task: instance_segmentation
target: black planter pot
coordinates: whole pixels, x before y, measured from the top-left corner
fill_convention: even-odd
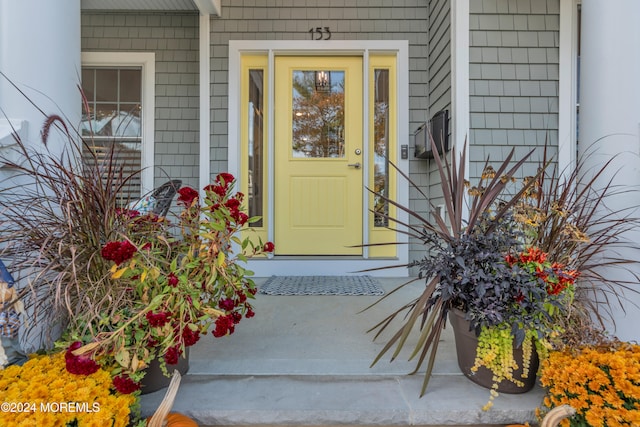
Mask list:
[[[167,365],[167,370],[170,376],[168,377],[164,375],[160,367],[160,362],[157,360],[152,360],[146,370],[145,375],[141,382],[141,394],[146,394],[154,392],[167,387],[171,380],[171,376],[175,370],[179,371],[181,375],[185,375],[188,371],[189,367],[189,349],[187,348],[184,355],[180,357],[177,364],[173,365]]]
[[[486,388],[491,389],[493,385],[493,374],[488,368],[481,367],[475,372],[470,371],[475,362],[478,339],[474,332],[469,330],[471,325],[465,318],[465,314],[461,311],[457,309],[449,310],[449,320],[454,332],[457,354],[458,364],[463,374],[473,382]],[[524,385],[522,387],[517,385],[510,381],[504,380],[498,384],[498,392],[510,394],[516,394],[525,393],[531,390],[536,384],[536,374],[539,364],[539,360],[534,346],[529,363],[529,374],[525,379],[523,376],[523,353],[522,348],[514,348],[513,353],[514,358],[519,368],[513,372],[514,379],[521,381]]]

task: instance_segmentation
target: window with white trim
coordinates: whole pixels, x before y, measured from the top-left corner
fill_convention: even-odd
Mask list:
[[[85,99],[81,131],[82,136],[86,143],[82,150],[92,149],[96,156],[84,155],[83,161],[102,161],[110,154],[112,145],[116,166],[122,168],[123,176],[132,176],[120,193],[121,202],[125,203],[141,197],[141,180],[139,171],[142,167],[141,157],[142,147],[142,131],[141,127],[142,107],[141,68],[122,68],[82,67],[82,87]]]
[[[102,160],[114,148],[116,166],[121,167],[125,176],[135,173],[135,177],[127,182],[125,186],[120,192],[120,203],[125,204],[152,190],[154,186],[153,164],[154,148],[153,134],[154,126],[155,76],[155,54],[146,52],[88,52],[82,54],[82,87],[84,94],[83,116],[80,128],[81,134],[86,143],[85,149],[92,149],[97,156],[84,155],[84,161]]]

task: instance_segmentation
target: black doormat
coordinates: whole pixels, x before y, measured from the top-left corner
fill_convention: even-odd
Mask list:
[[[259,289],[259,293],[270,295],[378,295],[384,295],[384,291],[373,277],[364,275],[366,276],[271,276]]]

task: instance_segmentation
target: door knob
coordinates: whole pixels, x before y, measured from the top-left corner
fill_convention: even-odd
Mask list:
[[[361,167],[361,163],[359,162],[350,164],[346,165],[349,167],[354,167],[356,169],[360,169]]]

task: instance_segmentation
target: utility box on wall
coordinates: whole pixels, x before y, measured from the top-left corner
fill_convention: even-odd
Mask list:
[[[431,137],[433,137],[434,142],[438,152],[441,155],[449,150],[449,119],[448,110],[442,110],[435,114],[429,122],[420,126],[413,135],[414,137],[414,157],[424,159],[429,159],[434,157],[432,149]]]

